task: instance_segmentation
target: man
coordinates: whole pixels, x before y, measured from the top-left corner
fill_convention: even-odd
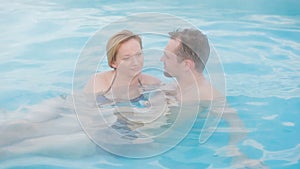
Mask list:
[[[170,39],[165,49],[164,54],[161,59],[164,64],[165,76],[172,77],[176,78],[177,82],[176,97],[179,102],[184,103],[212,103],[213,101],[217,101],[220,103],[223,103],[223,107],[226,106],[225,102],[226,98],[212,86],[209,82],[205,77],[203,73],[206,63],[209,57],[210,49],[207,37],[201,31],[192,29],[185,29],[181,31],[170,32]],[[231,111],[223,114],[223,117],[228,120],[231,126],[239,128],[243,126],[243,124],[237,117],[237,113],[231,109]],[[231,119],[233,116],[237,119],[233,122]],[[221,106],[219,103],[217,106]]]
[[[209,56],[210,50],[207,37],[198,30],[189,29],[185,29],[182,31],[177,31],[169,33],[171,37],[165,49],[164,54],[161,60],[164,64],[165,74],[167,76],[175,77],[178,83],[177,94],[177,100],[182,101],[213,100],[218,97],[223,97],[218,91],[213,88],[211,84],[207,81],[203,74],[204,68]]]
[[[223,118],[228,122],[229,126],[230,138],[229,145],[225,148],[232,153],[236,154],[235,162],[248,167],[257,167],[261,162],[247,159],[237,148],[237,144],[245,137],[246,131],[242,122],[239,118],[236,111],[228,106],[226,103],[226,97],[224,96],[213,87],[205,77],[203,73],[207,61],[209,57],[210,51],[209,43],[207,37],[201,31],[193,29],[185,29],[183,30],[179,30],[169,33],[170,39],[164,51],[164,54],[161,59],[164,65],[165,76],[174,77],[177,81],[176,97],[179,102],[189,105],[192,107],[196,107],[203,103],[205,104],[210,103],[210,105],[206,105],[207,108],[212,107],[206,118],[213,116],[219,118]],[[217,127],[219,120],[213,122],[213,127]],[[205,142],[208,138],[202,141],[200,136],[200,142]],[[197,113],[201,114],[201,110],[199,108]],[[191,112],[184,112],[184,116]],[[222,104],[212,104],[216,102],[220,103]],[[189,116],[193,118],[198,116]]]

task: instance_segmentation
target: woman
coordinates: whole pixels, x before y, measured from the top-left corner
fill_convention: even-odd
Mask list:
[[[142,49],[142,41],[140,37],[132,32],[127,30],[124,30],[112,36],[109,40],[106,47],[108,63],[113,70],[108,71],[95,74],[89,81],[85,87],[84,91],[87,93],[97,94],[97,100],[99,104],[100,104],[112,101],[133,101],[138,100],[144,98],[139,89],[144,85],[156,85],[160,84],[160,80],[152,76],[144,74],[141,71],[143,66],[144,60]]]

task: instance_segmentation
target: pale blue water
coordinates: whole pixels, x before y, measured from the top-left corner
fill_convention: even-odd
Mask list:
[[[258,0],[250,1],[227,0],[223,1],[198,1],[176,2],[170,1],[160,2],[156,1],[152,2],[122,1],[121,3],[101,1],[26,1],[20,1],[1,2],[0,9],[1,22],[0,33],[1,54],[0,61],[0,121],[2,125],[9,120],[16,120],[34,112],[40,119],[49,112],[55,111],[60,112],[69,110],[58,109],[57,105],[66,100],[60,98],[71,94],[74,68],[81,50],[92,35],[101,28],[125,16],[145,12],[162,12],[179,17],[191,23],[206,33],[213,44],[222,62],[224,69],[226,81],[226,93],[230,105],[238,111],[240,117],[251,132],[239,146],[243,152],[253,159],[258,159],[263,161],[265,165],[271,168],[300,168],[300,66],[300,4],[297,0],[275,1]],[[99,148],[90,149],[89,145],[76,138],[81,138],[84,133],[71,130],[72,126],[78,125],[77,120],[69,121],[62,120],[55,125],[62,125],[60,129],[65,131],[52,131],[58,135],[50,134],[40,140],[31,140],[15,145],[11,143],[9,151],[4,147],[0,147],[1,154],[0,168],[8,168],[12,169],[21,168],[231,168],[231,156],[225,154],[222,148],[228,144],[228,133],[221,130],[216,132],[205,144],[199,144],[197,128],[190,133],[181,143],[171,150],[158,156],[142,159],[132,159],[116,156],[103,151]],[[1,140],[8,140],[7,133],[0,133]],[[49,124],[43,130],[50,131],[53,124]],[[146,42],[144,46],[151,46],[151,42]],[[164,46],[165,42],[161,42],[160,46]]]

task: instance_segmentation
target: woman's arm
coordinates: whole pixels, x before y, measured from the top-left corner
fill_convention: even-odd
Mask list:
[[[153,76],[146,74],[142,74],[141,79],[142,84],[147,85],[157,85],[161,84],[161,83],[160,79],[157,78]]]

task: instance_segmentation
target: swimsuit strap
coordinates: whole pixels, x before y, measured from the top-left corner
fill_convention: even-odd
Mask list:
[[[103,93],[100,95],[105,95],[106,94],[111,90],[112,86],[114,83],[116,79],[117,73],[117,72],[116,70],[112,81],[108,89]],[[138,78],[138,82],[141,87],[143,87],[143,85],[140,79],[141,78]]]
[[[111,89],[113,84],[115,81],[117,75],[117,71],[116,70],[112,81],[109,87],[102,95],[104,95],[108,93]]]
[[[108,89],[103,93],[97,97],[97,102],[100,102],[102,104],[110,103],[112,101],[106,97],[105,98],[105,94],[107,94],[111,89],[113,84],[114,84],[117,74],[117,72],[115,72],[115,74],[111,83]],[[146,101],[147,103],[148,99],[148,96],[145,96],[142,91],[142,94],[135,98],[129,100],[130,102],[136,106],[141,107],[142,105],[142,107],[147,105]],[[138,83],[142,88],[144,92],[143,85],[140,78],[138,78]],[[145,103],[143,103],[144,101]],[[119,104],[121,104],[120,102]]]
[[[143,90],[143,85],[140,79],[138,77],[138,82],[139,84],[142,88]]]
[[[141,94],[141,95],[137,97],[130,100],[130,102],[138,102],[138,101],[147,99],[145,95],[143,94]]]

